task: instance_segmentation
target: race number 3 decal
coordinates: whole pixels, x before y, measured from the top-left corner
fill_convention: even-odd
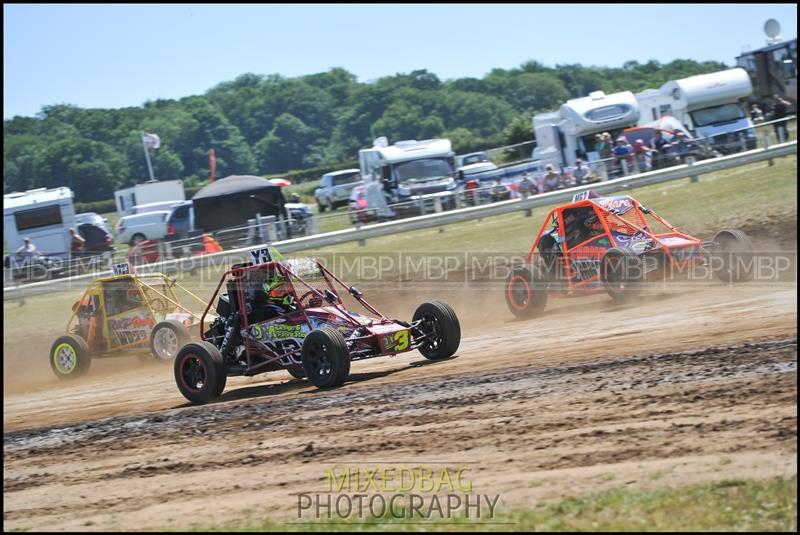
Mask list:
[[[408,330],[403,330],[394,333],[393,338],[393,349],[398,351],[402,351],[408,348],[410,343]]]
[[[267,263],[272,261],[271,254],[268,247],[256,250],[250,252],[254,265]]]

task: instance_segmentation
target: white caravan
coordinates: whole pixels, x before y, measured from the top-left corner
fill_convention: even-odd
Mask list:
[[[118,215],[123,216],[135,214],[134,206],[158,202],[173,201],[176,203],[185,200],[185,191],[181,180],[171,180],[169,181],[152,181],[115,191],[114,196],[116,203]]]
[[[70,250],[69,228],[76,227],[75,212],[73,202],[73,192],[67,186],[50,189],[44,188],[4,194],[4,236],[9,253],[13,255],[18,248],[23,245],[23,238],[29,237],[38,250],[48,257],[68,258]]]
[[[614,139],[624,129],[636,125],[639,120],[639,106],[634,94],[628,91],[607,95],[601,91],[596,91],[585,97],[569,100],[557,111],[533,116],[533,127],[539,156],[543,164],[551,164],[558,168],[575,166],[575,160],[580,157],[586,161],[596,161],[601,157],[595,149],[595,134],[609,131]]]

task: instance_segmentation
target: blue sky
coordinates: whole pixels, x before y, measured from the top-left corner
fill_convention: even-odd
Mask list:
[[[784,39],[797,37],[797,4],[694,5],[690,4],[645,5],[623,4],[601,5],[408,4],[392,5],[347,4],[335,5],[4,5],[4,117],[36,115],[44,104],[70,103],[86,108],[114,108],[143,105],[144,101],[201,94],[215,85],[247,72],[295,76],[325,71],[332,67],[343,67],[365,82],[383,76],[425,68],[442,78],[482,77],[493,68],[513,68],[532,58],[549,66],[567,63],[620,67],[627,60],[668,62],[678,58],[722,61],[731,66],[743,50],[764,46],[763,22],[772,17],[780,22]]]

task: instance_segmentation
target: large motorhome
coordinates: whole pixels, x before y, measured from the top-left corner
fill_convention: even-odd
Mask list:
[[[599,155],[595,149],[595,134],[609,132],[614,137],[624,129],[636,125],[639,119],[639,107],[634,94],[628,91],[607,95],[601,91],[596,91],[585,97],[569,100],[560,107],[559,111],[535,115],[533,119],[533,127],[540,158],[543,164],[551,164],[558,168],[575,165],[576,158],[592,161],[599,159]]]
[[[70,250],[69,228],[76,227],[73,193],[67,186],[50,189],[44,188],[4,194],[4,236],[8,250],[12,255],[22,245],[24,237],[29,237],[38,250],[48,257],[68,258]]]
[[[658,90],[649,89],[636,95],[640,108],[639,126],[655,121],[666,115],[671,115],[680,121],[686,130],[698,138],[707,138],[710,145],[724,153],[736,152],[743,149],[743,143],[749,149],[755,148],[756,140],[752,125],[743,105],[752,94],[753,90],[750,79],[746,71],[740,68],[726,70],[667,82]]]
[[[577,157],[590,161],[599,159],[594,140],[597,133],[609,132],[614,140],[625,128],[650,124],[665,115],[672,115],[684,125],[684,129],[697,138],[708,137],[711,145],[722,152],[740,151],[744,144],[749,148],[754,148],[756,142],[752,124],[743,107],[743,103],[752,94],[752,86],[746,71],[736,68],[667,82],[659,90],[649,89],[635,95],[627,91],[607,95],[599,90],[586,97],[569,100],[556,111],[533,116],[533,127],[539,153],[543,163],[559,167],[574,166]]]
[[[446,139],[413,140],[399,141],[390,146],[384,136],[375,140],[373,147],[359,150],[359,159],[360,171],[365,183],[367,200],[371,208],[380,208],[380,216],[385,217],[393,217],[392,211],[402,213],[422,213],[434,211],[438,196],[443,208],[455,206],[454,195],[457,185],[454,176],[454,154],[450,141]]]

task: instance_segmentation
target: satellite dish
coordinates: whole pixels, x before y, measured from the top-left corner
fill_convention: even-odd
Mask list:
[[[772,39],[777,38],[780,34],[780,25],[778,21],[774,19],[770,19],[766,21],[764,27],[764,31],[767,36]]]

